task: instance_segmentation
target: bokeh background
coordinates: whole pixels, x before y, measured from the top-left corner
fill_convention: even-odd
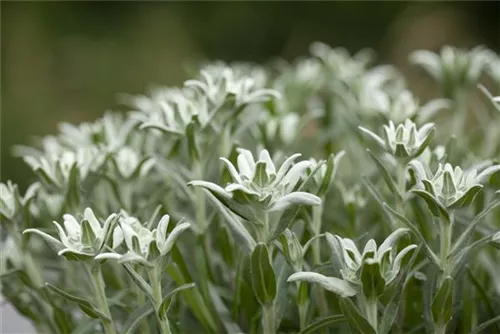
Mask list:
[[[500,1],[412,2],[397,1],[295,2],[29,2],[1,2],[1,146],[0,178],[2,182],[10,179],[24,188],[32,181],[32,175],[21,160],[11,157],[11,147],[15,144],[29,144],[37,137],[56,132],[58,122],[65,121],[75,123],[93,120],[108,110],[126,110],[117,103],[117,95],[123,92],[138,94],[155,85],[178,85],[189,76],[199,63],[208,60],[267,62],[279,57],[289,60],[308,54],[310,42],[321,41],[334,46],[342,46],[353,52],[366,47],[373,48],[378,54],[377,62],[395,64],[407,77],[418,95],[430,97],[436,90],[417,70],[409,66],[406,56],[414,49],[438,50],[442,45],[449,44],[466,48],[481,44],[500,52]],[[1,333],[29,332],[30,328],[16,320],[11,311],[1,307]]]
[[[30,183],[31,174],[22,161],[12,157],[11,148],[13,144],[29,144],[37,136],[56,132],[58,123],[62,121],[77,123],[94,119],[107,110],[124,109],[117,102],[117,95],[123,92],[139,94],[152,85],[176,85],[182,82],[201,61],[210,60],[267,62],[278,56],[289,60],[307,54],[310,42],[321,41],[334,46],[343,46],[352,52],[368,47],[378,51],[378,62],[395,64],[411,79],[417,75],[407,62],[407,56],[410,51],[421,48],[437,50],[445,43],[467,48],[481,43],[498,51],[500,47],[500,1],[416,2],[393,1],[297,2],[36,2],[7,2],[1,1],[1,181],[11,179],[23,188]],[[417,92],[425,95],[425,90],[417,86]]]

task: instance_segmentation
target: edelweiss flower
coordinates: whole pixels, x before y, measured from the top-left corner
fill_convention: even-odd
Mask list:
[[[416,124],[407,118],[405,122],[400,124],[396,127],[391,120],[388,125],[384,125],[385,140],[383,139],[371,131],[361,126],[359,128],[362,132],[368,135],[384,150],[397,158],[408,159],[414,158],[420,155],[430,143],[434,133],[434,123],[425,123],[418,131]]]
[[[445,97],[454,99],[457,90],[471,86],[475,86],[479,79],[481,73],[487,64],[489,56],[487,50],[482,47],[477,47],[469,51],[457,49],[449,46],[444,46],[441,50],[440,54],[425,50],[420,50],[413,52],[410,56],[410,61],[415,64],[420,66],[434,78],[442,87]]]
[[[225,158],[221,158],[230,174],[233,181],[223,188],[213,183],[202,181],[193,181],[189,184],[203,187],[217,195],[227,199],[233,199],[240,203],[252,203],[262,205],[266,211],[282,211],[293,205],[303,204],[304,205],[318,205],[322,202],[317,196],[304,192],[296,191],[292,191],[311,163],[308,161],[302,161],[292,166],[293,163],[301,154],[294,154],[285,161],[277,171],[276,168],[267,150],[262,150],[259,155],[259,159],[256,163],[250,150],[238,149],[239,154],[237,158],[238,171],[230,161]]]
[[[267,89],[262,87],[262,80],[255,78],[248,74],[237,74],[233,68],[225,66],[219,66],[201,70],[200,74],[201,79],[189,80],[185,82],[185,86],[195,88],[201,92],[214,106],[219,107],[223,105],[230,96],[234,97],[236,109],[249,104],[264,102],[281,96],[279,92],[272,89]]]
[[[158,224],[157,229],[151,230],[141,224],[137,218],[133,217],[127,217],[121,220],[119,224],[115,229],[113,235],[113,248],[115,249],[125,241],[127,252],[123,254],[107,252],[99,254],[95,258],[96,260],[107,259],[114,259],[121,263],[130,262],[135,262],[147,266],[153,266],[152,261],[169,253],[178,237],[191,225],[185,222],[178,225],[169,233],[167,233],[170,218],[169,215],[164,215]]]
[[[70,260],[85,260],[93,257],[100,253],[112,232],[117,218],[117,214],[111,214],[103,224],[97,219],[91,208],[86,208],[84,212],[83,218],[80,222],[73,216],[69,214],[63,215],[64,223],[64,228],[58,223],[54,221],[56,227],[59,235],[59,240],[37,229],[27,229],[22,233],[33,233],[42,237],[57,252],[59,256],[64,256]]]
[[[340,272],[342,279],[331,277],[327,277],[318,273],[310,272],[299,272],[292,275],[288,278],[288,281],[303,280],[318,283],[328,290],[343,296],[354,296],[362,289],[364,296],[377,296],[383,293],[385,287],[392,283],[397,276],[401,269],[402,262],[405,256],[418,246],[413,244],[408,246],[397,252],[396,246],[401,237],[408,233],[408,229],[400,228],[387,237],[385,241],[377,248],[375,240],[371,239],[367,242],[362,252],[360,252],[355,244],[352,240],[327,233],[326,237],[334,257],[340,262],[341,267]],[[374,287],[377,291],[372,291]]]
[[[116,170],[123,179],[129,179],[135,176],[143,176],[147,174],[150,169],[154,166],[155,162],[154,158],[143,157],[142,160],[137,152],[129,147],[126,146],[119,149],[113,156],[112,161]]]
[[[439,164],[437,171],[433,174],[419,160],[413,160],[409,165],[415,173],[417,180],[417,184],[413,192],[420,196],[426,201],[434,215],[439,216],[445,213],[447,208],[458,208],[470,205],[476,196],[484,186],[481,183],[494,173],[500,170],[500,165],[495,165],[487,168],[479,174],[476,168],[464,172],[459,166],[453,168],[449,163],[443,164]]]
[[[39,188],[40,184],[38,183],[32,184],[27,190],[24,196],[22,198],[19,192],[17,185],[13,184],[10,180],[5,184],[0,182],[0,214],[10,220],[20,213],[22,213],[23,209],[27,206],[34,197]]]
[[[42,182],[49,187],[55,187],[59,189],[65,189],[69,183],[72,173],[77,173],[79,180],[84,180],[90,172],[100,169],[104,163],[106,156],[95,147],[86,147],[84,148],[79,148],[75,151],[65,151],[58,155],[36,158],[32,156],[25,156],[24,160],[39,176]]]

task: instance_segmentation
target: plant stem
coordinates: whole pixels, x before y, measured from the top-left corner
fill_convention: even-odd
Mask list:
[[[99,265],[92,266],[85,266],[90,272],[91,279],[97,301],[98,306],[100,311],[110,319],[101,319],[105,334],[115,334],[116,332],[113,322],[110,310],[108,304],[105,292],[105,284],[103,279],[101,270]]]
[[[323,205],[321,205],[312,207],[312,221],[313,237],[319,234],[321,230],[323,209]],[[328,313],[328,308],[324,289],[317,285],[315,288],[319,311],[322,316],[326,316]],[[313,258],[313,262],[315,266],[319,266],[321,263],[321,248],[320,239],[313,241],[311,245],[312,249],[311,250]]]
[[[263,304],[262,307],[262,318],[263,330],[263,334],[274,334],[276,333],[275,322],[275,315],[274,302],[270,302],[272,303]]]
[[[150,281],[152,288],[153,297],[156,305],[155,306],[157,312],[163,300],[162,294],[161,281],[160,277],[159,277],[157,265],[149,271],[149,275]],[[171,332],[167,315],[165,314],[163,319],[159,317],[157,313],[157,319],[159,323],[160,327],[160,333],[165,334],[170,334]]]
[[[366,299],[365,304],[365,310],[367,317],[368,322],[371,324],[373,328],[377,331],[378,325],[378,313],[377,304],[378,302],[376,297],[371,297]]]
[[[434,331],[435,334],[445,334],[446,332],[446,324],[438,323],[439,324],[435,324]]]
[[[443,271],[441,278],[441,280],[445,278],[448,274],[448,256],[450,251],[453,219],[453,218],[450,214],[450,222],[442,220],[439,222],[440,230],[440,256],[441,268]]]
[[[145,294],[142,291],[137,284],[132,284],[135,293],[137,297],[138,304],[142,307],[145,303],[146,302],[145,298]],[[147,318],[146,318],[141,321],[141,326],[142,330],[145,334],[150,332],[149,323]],[[140,271],[140,267],[135,265],[135,269],[138,273]]]

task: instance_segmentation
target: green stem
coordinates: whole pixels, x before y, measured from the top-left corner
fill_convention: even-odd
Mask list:
[[[321,205],[312,207],[312,221],[313,237],[320,234],[322,224],[323,206]],[[329,312],[325,294],[325,290],[318,285],[316,285],[315,288],[319,311],[322,316],[326,316]],[[312,242],[311,246],[311,250],[313,258],[313,262],[315,266],[319,266],[321,263],[321,248],[320,240],[318,239]]]
[[[446,324],[438,323],[439,324],[435,324],[434,331],[435,334],[444,334],[446,333],[446,329],[447,325]]]
[[[157,265],[149,271],[149,277],[152,288],[153,297],[155,304],[156,312],[158,310],[163,300],[162,294],[161,281],[159,275]],[[170,334],[171,332],[167,315],[165,314],[163,319],[159,318],[157,313],[157,319],[159,323],[160,327],[160,333],[165,334]]]
[[[97,301],[98,306],[100,311],[110,319],[101,319],[105,334],[117,334],[112,320],[111,312],[110,312],[105,292],[105,285],[100,267],[101,266],[96,265],[91,267],[86,265],[87,270],[90,271],[91,280],[94,291]]]
[[[274,306],[274,302],[262,305],[262,318],[263,330],[263,334],[275,334],[276,332],[275,310]]]
[[[439,222],[440,230],[440,255],[441,269],[443,270],[442,279],[448,275],[448,257],[450,250],[451,245],[452,223],[452,218],[450,214],[450,222],[443,221],[443,220]]]
[[[132,284],[134,290],[137,297],[138,304],[141,308],[146,302],[145,297],[145,295],[141,290],[137,284]],[[141,326],[142,330],[145,334],[150,332],[149,323],[147,317],[141,321]],[[140,271],[140,267],[135,265],[135,269],[138,273]]]
[[[367,317],[368,322],[369,322],[372,326],[377,332],[378,324],[378,315],[377,302],[378,304],[377,298],[368,298],[365,302],[365,310]]]

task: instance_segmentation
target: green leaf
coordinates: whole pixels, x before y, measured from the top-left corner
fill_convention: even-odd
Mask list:
[[[147,303],[143,305],[143,306],[136,309],[129,316],[123,326],[122,333],[127,334],[131,334],[135,333],[135,329],[143,319],[154,312],[154,310],[151,304]]]
[[[167,294],[164,298],[157,311],[158,315],[160,319],[164,319],[165,318],[170,306],[173,299],[177,293],[183,290],[189,289],[194,287],[196,283],[187,283],[189,284],[184,284],[176,288]]]
[[[144,293],[151,301],[155,301],[154,300],[151,287],[149,285],[140,274],[135,271],[129,264],[123,264],[123,266],[127,272],[128,274],[134,282]]]
[[[81,322],[71,331],[71,334],[91,334],[95,333],[95,330],[96,326],[101,322],[97,320],[92,320],[84,319],[79,321]]]
[[[237,323],[233,321],[232,316],[230,312],[224,303],[220,295],[214,287],[211,284],[209,287],[209,293],[217,313],[219,316],[224,327],[228,333],[243,333],[243,332]]]
[[[81,222],[82,239],[82,243],[86,245],[89,245],[94,246],[94,242],[96,239],[96,237],[93,231],[89,222],[85,219]]]
[[[270,303],[276,298],[276,280],[274,270],[270,262],[267,246],[263,243],[258,243],[251,255],[251,263],[252,285],[256,297],[262,305]]]
[[[53,314],[53,318],[55,323],[57,327],[61,333],[69,333],[73,327],[73,323],[70,315],[66,314],[61,308],[52,306]]]
[[[320,333],[322,329],[326,329],[332,325],[346,321],[346,318],[342,315],[333,315],[331,316],[325,317],[318,320],[308,326],[302,330],[299,334],[313,334]]]
[[[344,151],[339,151],[336,155],[332,154],[329,157],[326,163],[326,167],[327,166],[324,179],[323,179],[317,194],[320,197],[328,193],[334,178],[340,162],[345,153]]]
[[[307,281],[312,283],[316,283],[320,285],[325,289],[334,293],[342,297],[346,297],[355,296],[358,292],[354,289],[345,281],[335,277],[328,277],[318,273],[314,272],[297,272],[292,275],[288,278],[288,282],[299,281]]]
[[[219,211],[222,215],[235,240],[242,249],[248,254],[255,248],[256,244],[254,239],[244,226],[239,219],[233,212],[229,211],[227,207],[222,204],[211,192],[207,192],[208,197],[213,204]]]
[[[485,306],[488,311],[489,315],[488,316],[493,318],[496,315],[497,311],[495,311],[494,303],[495,297],[488,293],[481,284],[481,283],[476,276],[473,270],[467,267],[467,275],[470,281],[474,286]],[[500,325],[497,324],[496,331],[500,333]]]
[[[489,203],[479,214],[475,216],[466,229],[458,239],[454,245],[450,254],[454,255],[461,251],[472,235],[474,230],[477,225],[483,218],[500,204],[500,199],[498,198]]]
[[[382,316],[378,329],[377,334],[385,334],[389,333],[398,315],[400,303],[401,304],[405,302],[401,297],[402,300],[396,300],[396,297],[399,297],[399,295],[395,294],[385,309]]]
[[[380,265],[378,262],[371,259],[366,259],[363,263],[361,269],[361,278],[363,293],[366,296],[370,298],[375,298],[381,295],[384,291],[385,285],[385,281],[380,272]]]
[[[196,134],[195,129],[197,122],[198,124],[197,117],[193,116],[194,120],[187,125],[186,130],[186,134],[189,152],[190,156],[193,161],[198,161],[200,156],[198,146],[197,146],[195,134]]]
[[[382,204],[386,210],[397,218],[408,227],[417,238],[426,250],[426,254],[431,261],[438,266],[440,265],[440,261],[436,254],[432,250],[427,243],[425,239],[417,228],[404,216],[397,212],[386,203]]]
[[[474,331],[470,334],[477,334],[481,333],[484,329],[498,322],[500,322],[500,315],[497,316],[482,323],[474,329]]]
[[[267,184],[269,180],[268,177],[266,170],[267,165],[265,161],[258,161],[256,164],[255,168],[256,168],[254,177],[253,182],[262,187],[263,186]]]
[[[428,192],[423,190],[417,189],[410,190],[423,199],[427,204],[430,210],[434,216],[444,218],[447,222],[451,221],[448,213],[445,207],[433,196]]]
[[[453,302],[454,284],[455,284],[454,280],[451,276],[447,276],[443,281],[438,291],[433,300],[432,305],[432,315],[434,323],[439,324],[447,324],[451,319],[453,312]]]
[[[363,316],[359,311],[351,300],[347,297],[342,297],[339,301],[340,306],[344,315],[348,322],[353,333],[376,334],[376,331],[371,325]]]
[[[375,163],[378,169],[385,181],[392,193],[393,193],[397,196],[398,200],[402,200],[403,198],[401,193],[392,177],[391,177],[389,172],[384,165],[379,159],[371,150],[367,149],[366,151],[367,151],[372,159]]]
[[[192,289],[188,289],[183,292],[185,299],[191,310],[196,317],[205,328],[208,333],[217,333],[218,331],[217,326],[210,311],[207,306],[200,292],[197,288]],[[167,271],[171,277],[177,284],[181,286],[188,283],[185,277],[181,271],[178,266],[172,264],[167,266]],[[182,256],[177,259],[183,261]]]
[[[89,316],[93,318],[100,318],[104,320],[111,321],[108,316],[107,316],[98,310],[87,300],[73,295],[60,289],[53,285],[46,283],[45,286],[52,291],[62,297],[68,300],[77,304],[81,309],[84,312]]]

